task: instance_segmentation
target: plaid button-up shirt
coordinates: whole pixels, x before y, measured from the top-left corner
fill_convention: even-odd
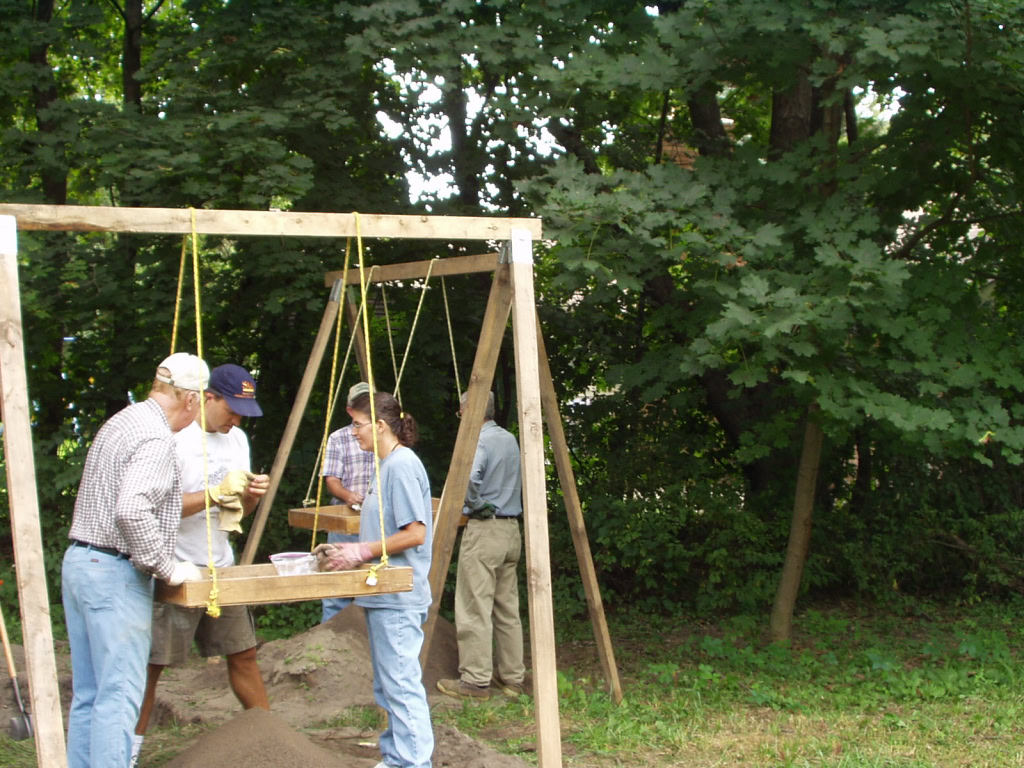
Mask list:
[[[322,477],[337,477],[345,488],[354,493],[365,497],[373,467],[373,452],[360,449],[353,427],[348,425],[330,434],[328,440],[322,470]],[[343,504],[342,500],[335,497],[331,500],[333,504]]]
[[[130,555],[135,568],[169,579],[174,563],[173,552],[182,510],[182,495],[180,471],[170,427],[162,408],[155,400],[148,399],[141,403],[130,405],[110,418],[101,428],[88,452],[78,493],[69,538],[94,545],[113,548]]]

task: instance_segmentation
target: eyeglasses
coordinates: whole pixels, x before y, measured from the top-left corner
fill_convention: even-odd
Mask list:
[[[351,426],[355,429],[360,429],[367,426],[371,425],[372,422],[365,422],[361,423],[356,421],[352,421]]]

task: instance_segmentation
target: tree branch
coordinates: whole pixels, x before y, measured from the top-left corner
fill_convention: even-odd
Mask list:
[[[114,8],[116,10],[123,20],[127,20],[126,18],[126,14],[122,7],[117,3],[117,0],[107,0]]]
[[[924,227],[913,234],[903,246],[894,254],[894,258],[899,259],[906,259],[914,248],[929,234],[947,223],[950,219],[952,213],[963,196],[963,192],[958,192],[946,210],[936,219]]]
[[[143,19],[143,23],[148,22],[159,9],[163,5],[164,0],[157,0],[156,5],[145,15]]]

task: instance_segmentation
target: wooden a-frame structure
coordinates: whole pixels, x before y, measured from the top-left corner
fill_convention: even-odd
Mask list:
[[[200,234],[234,236],[348,237],[503,241],[503,259],[495,255],[448,258],[433,266],[432,275],[495,271],[453,457],[444,488],[465,490],[505,327],[512,315],[523,482],[524,524],[538,755],[540,768],[561,768],[561,758],[545,480],[542,417],[547,423],[601,662],[610,693],[619,702],[622,694],[534,300],[532,243],[542,235],[539,219],[372,215],[308,213],[0,204],[0,375],[11,519],[32,706],[35,714],[38,765],[65,766],[64,739],[43,563],[32,448],[17,270],[16,230],[85,231],[167,234]],[[252,563],[340,304],[339,273],[327,273],[326,284],[334,286],[271,472],[271,485],[255,516],[240,564]],[[424,657],[429,648],[461,514],[463,490],[443,493],[435,529],[430,583],[434,600],[425,629]],[[426,276],[428,261],[377,268],[372,279],[380,282]]]

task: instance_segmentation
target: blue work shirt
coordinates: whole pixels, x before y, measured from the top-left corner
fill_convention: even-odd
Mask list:
[[[515,436],[489,419],[482,426],[467,489],[463,514],[468,515],[473,511],[482,509],[487,502],[495,507],[495,515],[499,517],[514,517],[522,515],[522,485],[519,447]]]

